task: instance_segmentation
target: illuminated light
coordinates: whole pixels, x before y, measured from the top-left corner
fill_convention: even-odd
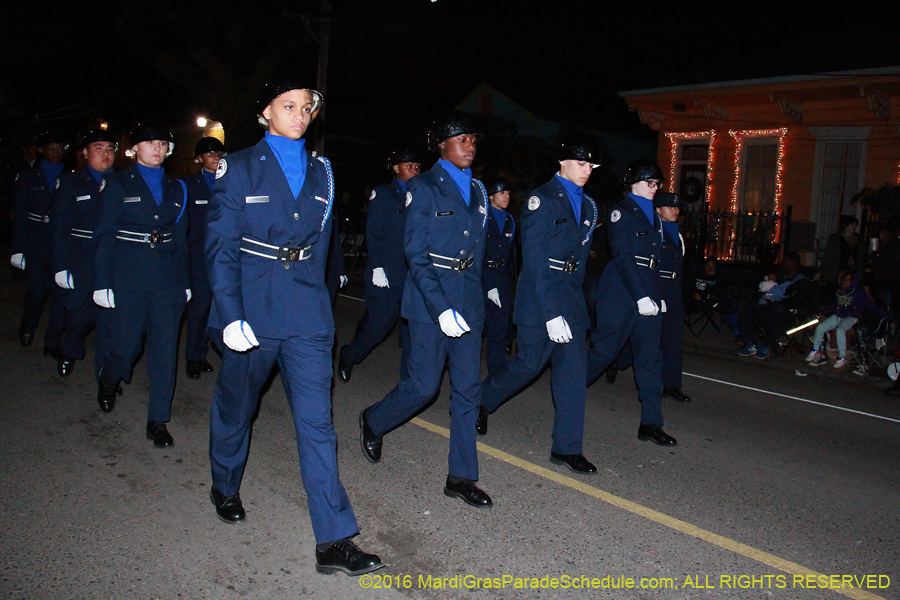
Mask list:
[[[218,139],[224,146],[225,142],[225,134],[223,126],[221,122],[212,120],[207,120],[204,129],[203,137],[212,137]]]
[[[712,196],[713,169],[714,157],[714,151],[713,146],[716,134],[714,130],[699,132],[671,132],[664,134],[670,140],[670,163],[669,192],[674,192],[675,179],[677,160],[677,146],[679,140],[694,140],[703,139],[709,141],[706,171],[706,197],[708,201]]]
[[[107,130],[108,128],[108,122],[104,121],[101,121],[99,125],[101,130]]]
[[[197,126],[202,128],[206,127],[208,120],[204,117],[198,117],[196,121]]]
[[[792,335],[798,331],[800,331],[818,323],[819,323],[819,319],[814,319],[810,321],[786,332],[786,335]]]

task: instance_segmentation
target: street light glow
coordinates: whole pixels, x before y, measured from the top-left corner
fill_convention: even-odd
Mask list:
[[[204,117],[198,117],[196,121],[197,126],[202,128],[206,126],[207,124],[207,119]]]

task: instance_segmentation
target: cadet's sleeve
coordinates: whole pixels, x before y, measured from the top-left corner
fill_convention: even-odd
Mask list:
[[[537,303],[537,310],[540,317],[545,323],[561,315],[562,311],[553,305],[552,299],[556,297],[556,291],[552,288],[549,264],[549,240],[553,216],[545,198],[537,196],[531,196],[541,200],[535,209],[530,209],[531,199],[526,205],[520,218],[523,259],[523,269],[530,269],[534,270],[535,292],[534,297]]]
[[[377,195],[377,190],[372,192],[376,196],[369,201],[366,222],[366,228],[368,259],[369,263],[373,268],[384,267],[384,244],[386,243],[384,231],[384,225],[386,221],[386,208],[391,198]]]
[[[104,191],[100,193],[95,224],[93,232],[93,238],[95,246],[95,261],[94,290],[113,289],[113,265],[115,254],[116,236],[119,219],[119,211],[124,195],[124,188],[117,177],[107,177]]]
[[[50,212],[51,246],[51,255],[52,269],[54,273],[70,269],[69,254],[69,243],[70,239],[72,214],[74,209],[74,181],[68,177],[61,180],[59,188],[54,192],[51,203]]]
[[[446,296],[435,268],[429,255],[430,248],[429,217],[432,212],[433,202],[433,192],[426,187],[411,182],[406,198],[412,200],[407,207],[407,218],[405,226],[405,250],[412,280],[423,297],[426,308],[433,322],[437,323],[440,315],[447,310],[453,308]],[[454,307],[461,311],[465,307]]]
[[[632,215],[624,211],[620,211],[621,218],[614,222],[612,218],[608,218],[608,238],[613,260],[626,288],[629,292],[634,302],[650,295],[650,291],[646,287],[644,279],[637,270],[645,268],[637,266],[633,249],[631,242],[634,237],[635,229]]]
[[[244,226],[245,177],[238,165],[232,164],[215,182],[209,204],[205,245],[206,265],[213,297],[220,320],[223,327],[236,321],[245,320],[243,301],[240,244]]]
[[[12,254],[24,253],[26,244],[27,232],[27,184],[25,180],[28,176],[23,172],[19,176],[14,188],[13,201],[13,223]]]

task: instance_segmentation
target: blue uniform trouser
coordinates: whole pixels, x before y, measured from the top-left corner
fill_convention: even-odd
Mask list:
[[[597,326],[591,332],[592,347],[587,356],[587,385],[590,386],[618,356],[625,344],[630,338],[634,359],[635,377],[641,403],[641,425],[664,425],[661,409],[662,371],[662,355],[660,347],[660,340],[662,325],[662,315],[650,317],[640,315],[636,305],[628,306],[606,302],[597,302]]]
[[[580,376],[586,369],[586,348],[584,342],[584,331],[573,331],[573,339],[569,343],[559,344],[549,339],[546,329],[519,325],[517,332],[517,354],[498,372],[488,376],[482,386],[482,404],[489,412],[493,412],[508,399],[517,393],[537,377],[549,362],[552,366],[551,387],[555,410],[551,451],[561,454],[582,454],[586,388]]]
[[[487,368],[490,374],[496,373],[502,369],[506,363],[506,347],[511,338],[510,316],[511,312],[510,300],[506,297],[501,301],[502,307],[497,307],[494,302],[485,298],[485,352]]]
[[[247,459],[253,417],[259,404],[260,390],[277,362],[294,421],[302,480],[306,491],[309,511],[317,543],[327,543],[354,535],[359,529],[350,501],[339,479],[336,452],[336,435],[331,416],[331,396],[333,328],[302,337],[293,337],[284,340],[258,337],[259,347],[243,353],[235,352],[223,344],[222,331],[209,328],[209,334],[221,351],[223,357],[212,400],[209,451],[213,484],[223,495],[238,494]]]
[[[666,298],[667,312],[662,314],[661,344],[662,360],[662,383],[664,387],[682,388],[684,311],[682,302],[679,300],[671,302]],[[633,365],[633,352],[629,341],[621,351],[615,362],[618,370],[625,370]]]
[[[475,426],[481,401],[480,368],[481,334],[483,322],[468,323],[471,331],[458,338],[451,338],[445,335],[438,324],[409,321],[411,348],[409,358],[409,377],[400,382],[385,398],[367,409],[366,416],[369,426],[376,435],[384,435],[404,423],[432,402],[439,390],[444,365],[448,357],[451,382],[450,409],[451,413],[449,463],[448,475],[473,480],[478,480],[478,466],[475,433]]]
[[[100,382],[100,373],[102,368],[109,360],[109,352],[113,310],[101,308],[95,305],[95,358],[94,362],[96,379]],[[130,370],[128,376],[123,378],[126,382],[130,382],[131,376]]]
[[[408,323],[400,317],[403,287],[396,288],[381,288],[368,281],[365,298],[366,312],[359,324],[354,338],[344,348],[343,358],[352,365],[360,364],[369,354],[376,347],[389,335],[399,319],[400,323],[399,330],[401,353],[399,372],[401,380],[408,378],[408,363],[410,343],[410,337]]]
[[[148,407],[148,420],[162,422],[170,421],[175,382],[178,330],[186,298],[184,288],[170,288],[162,290],[131,292],[115,292],[115,308],[110,310],[109,349],[102,373],[102,381],[109,385],[117,384],[121,380],[129,380],[133,363],[141,347],[141,339],[146,333],[146,356],[150,387],[150,397]]]
[[[47,329],[44,336],[44,345],[49,348],[59,349],[66,322],[66,315],[62,306],[61,289],[56,285],[49,257],[35,251],[34,253],[25,253],[26,267],[25,271],[26,293],[23,304],[23,313],[21,323],[21,329],[25,331],[33,331],[37,328],[44,305],[49,296],[49,320]]]
[[[84,339],[94,327],[95,314],[99,309],[92,300],[93,291],[87,283],[83,286],[80,281],[76,281],[77,288],[70,290],[60,290],[61,305],[66,315],[65,326],[60,349],[63,357],[80,360],[85,356]]]
[[[187,306],[187,316],[185,354],[186,360],[197,361],[207,360],[209,338],[207,330],[212,299],[211,289],[205,279],[201,281],[196,276],[192,281],[192,297]]]

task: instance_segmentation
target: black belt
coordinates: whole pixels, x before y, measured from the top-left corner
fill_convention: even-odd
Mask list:
[[[40,223],[48,224],[50,219],[48,215],[42,215],[35,213],[27,212],[27,218],[32,221]]]
[[[486,266],[493,269],[500,269],[506,266],[506,262],[505,258],[500,260],[486,260]]]
[[[635,256],[637,266],[644,267],[652,269],[657,269],[659,266],[659,260],[652,258],[637,256]]]
[[[464,259],[451,258],[430,253],[428,254],[432,258],[432,262],[435,267],[450,269],[456,271],[462,271],[467,269],[473,264],[473,257],[471,256]]]
[[[274,246],[246,238],[242,238],[240,247],[241,251],[266,258],[282,261],[295,262],[306,260],[311,257],[312,253],[311,246],[300,248]]]
[[[551,269],[558,270],[568,273],[572,273],[576,271],[579,264],[579,262],[571,261],[563,261],[550,258],[549,261],[549,266]]]
[[[156,244],[161,243],[167,243],[172,241],[172,232],[161,232],[143,233],[119,230],[116,236],[117,239],[125,241],[140,243]]]
[[[73,237],[87,239],[92,239],[92,231],[74,228],[71,229],[71,234]]]
[[[671,279],[673,280],[678,278],[678,272],[672,271],[660,270],[659,273],[660,273],[660,277],[666,279]]]

